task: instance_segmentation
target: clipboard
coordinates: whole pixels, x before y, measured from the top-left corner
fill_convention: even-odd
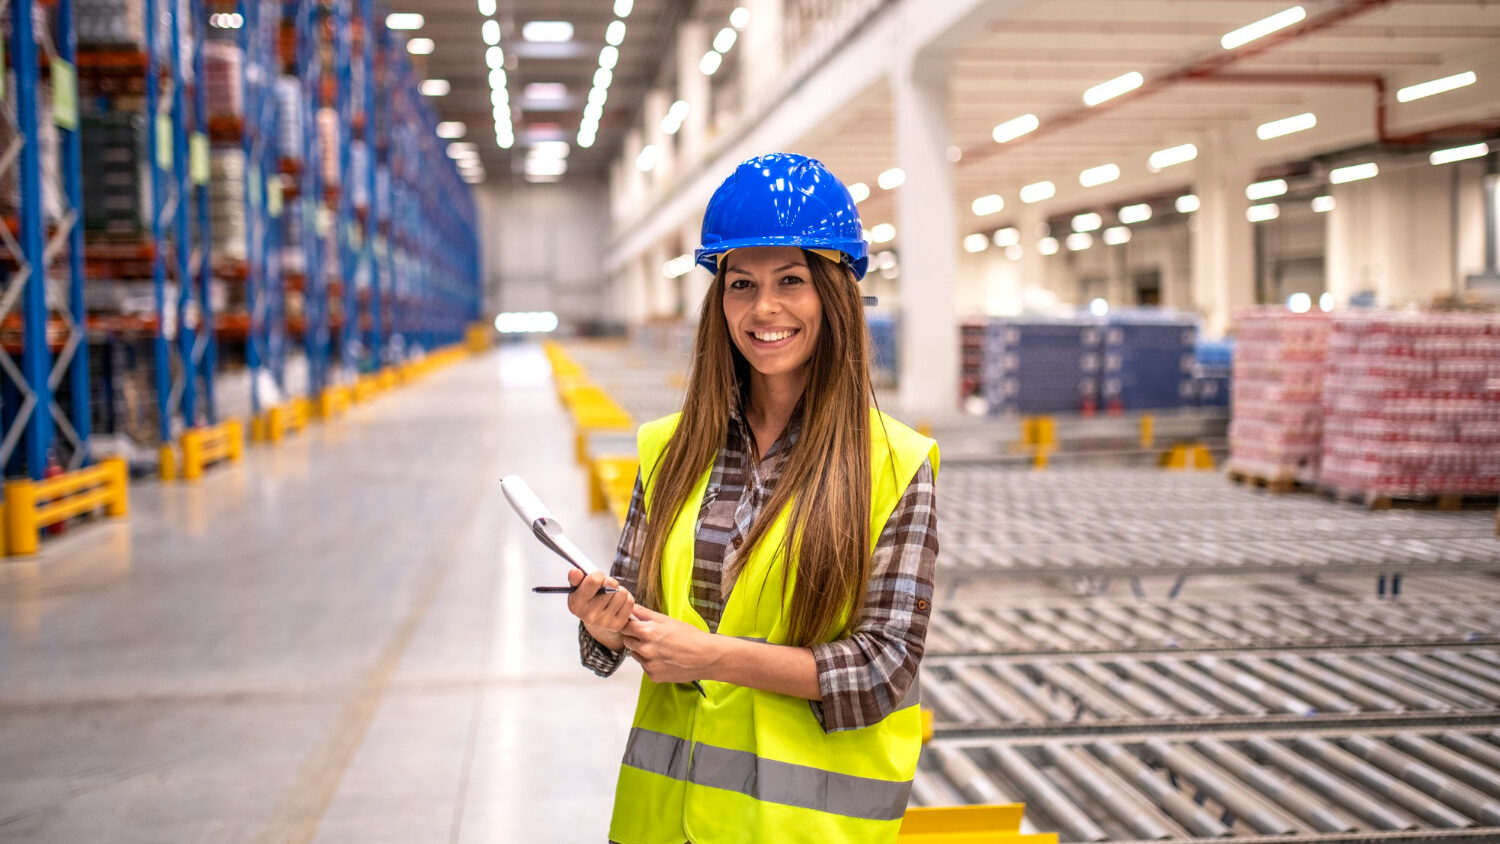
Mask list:
[[[600,570],[564,532],[562,526],[519,475],[508,475],[501,479],[502,490],[507,500],[518,515],[530,528],[533,534],[542,544],[586,575]]]

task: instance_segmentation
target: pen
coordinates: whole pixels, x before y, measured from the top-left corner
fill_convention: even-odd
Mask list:
[[[570,594],[576,591],[577,587],[571,586],[538,586],[532,588],[533,593],[548,594]],[[610,587],[603,587],[595,594],[612,594],[618,591],[614,588]]]

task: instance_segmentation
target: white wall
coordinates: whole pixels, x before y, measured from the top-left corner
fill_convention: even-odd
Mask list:
[[[607,299],[608,281],[602,268],[608,228],[608,198],[605,183],[568,178],[556,184],[537,185],[490,182],[478,187],[475,194],[478,201],[484,259],[485,308],[491,315],[501,311],[553,310],[565,323],[601,320],[623,322],[625,317]]]

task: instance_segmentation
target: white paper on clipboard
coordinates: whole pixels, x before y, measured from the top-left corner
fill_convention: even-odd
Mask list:
[[[502,489],[508,502],[541,543],[585,574],[589,574],[599,570],[577,546],[565,534],[561,525],[519,475],[509,475],[501,479]]]

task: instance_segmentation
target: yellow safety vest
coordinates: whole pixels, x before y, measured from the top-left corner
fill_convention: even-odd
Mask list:
[[[706,697],[688,684],[658,684],[643,676],[636,714],[619,776],[610,835],[618,844],[723,844],[727,842],[860,842],[895,842],[919,756],[921,734],[916,681],[898,708],[876,725],[826,734],[805,699],[705,679]],[[743,564],[718,626],[718,634],[785,644],[789,619],[782,589],[788,507]],[[872,408],[870,541],[872,546],[924,460],[938,467],[937,443]],[[690,604],[696,518],[684,514],[668,535],[661,567],[663,613],[707,631],[707,625]],[[654,485],[654,471],[678,423],[679,414],[642,425],[637,440],[647,503]],[[682,513],[698,514],[711,472],[705,470]]]

